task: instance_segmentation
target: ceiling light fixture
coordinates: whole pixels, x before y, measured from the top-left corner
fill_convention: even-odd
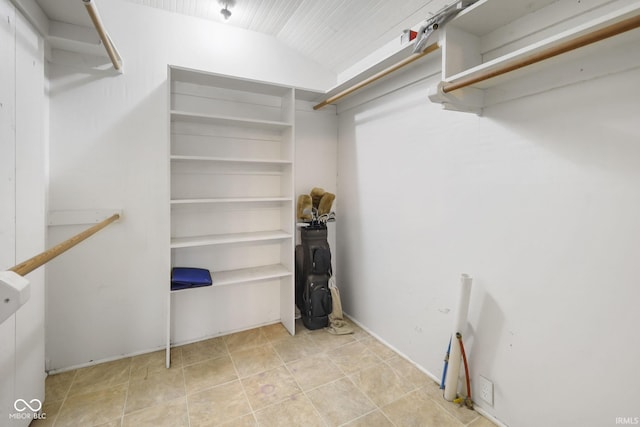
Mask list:
[[[229,8],[235,6],[236,1],[234,0],[219,0],[219,3],[224,6],[223,7],[220,11],[225,20],[228,20],[232,14]]]

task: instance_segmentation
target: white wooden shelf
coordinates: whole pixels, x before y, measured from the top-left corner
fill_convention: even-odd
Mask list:
[[[263,164],[268,165],[285,165],[292,164],[292,161],[288,160],[276,159],[243,158],[230,158],[207,156],[172,155],[170,157],[171,161],[200,162],[208,162],[231,163]]]
[[[287,122],[266,120],[250,119],[241,117],[218,115],[214,115],[172,110],[171,113],[171,122],[179,121],[184,122],[210,124],[227,126],[271,130],[283,130],[292,128],[292,124]]]
[[[521,17],[547,6],[558,0],[537,0],[533,1],[529,0],[525,1],[519,0],[481,0],[461,12],[451,23],[456,27],[474,35],[481,36],[485,35],[496,29],[504,26],[515,21]]]
[[[256,203],[279,202],[290,202],[294,199],[291,197],[237,197],[233,198],[213,198],[191,199],[174,199],[170,201],[171,205],[207,204],[214,204],[221,203],[219,204],[236,203]]]
[[[598,18],[553,36],[549,37],[525,47],[487,62],[483,63],[451,76],[446,79],[447,82],[454,83],[459,80],[490,72],[512,62],[516,62],[534,55],[547,49],[553,47],[587,33],[591,32],[620,21],[624,19],[638,14],[638,9],[640,9],[640,2],[637,5],[625,8]],[[492,79],[471,86],[483,89],[494,86],[501,81]]]
[[[272,265],[233,270],[212,272],[212,287],[225,286],[248,283],[257,281],[273,279],[292,276],[292,272],[287,269],[284,265],[280,264]],[[191,288],[171,291],[172,293],[181,292],[192,290],[207,289],[211,287],[201,287],[197,288]]]
[[[253,232],[200,236],[190,237],[172,238],[170,247],[173,249],[217,245],[239,243],[254,242],[276,240],[292,239],[292,234],[281,230],[275,231]]]
[[[212,286],[172,291],[166,282],[168,299],[166,363],[169,368],[172,339],[177,342],[221,335],[273,322],[277,317],[291,334],[295,334],[295,287],[293,282],[295,238],[294,180],[296,96],[295,88],[173,66],[169,66],[169,172],[171,193],[169,203],[172,235],[170,239],[171,264],[209,269],[212,274]],[[244,301],[230,313],[228,309],[235,301]],[[254,287],[232,286],[262,281]]]
[[[610,68],[624,70],[624,64],[604,59],[609,52],[634,49],[640,39],[640,33],[636,27],[640,10],[640,1],[613,0],[600,5],[571,6],[548,0],[481,0],[462,12],[444,27],[443,68],[442,83],[430,90],[429,97],[433,102],[441,103],[445,109],[480,113],[485,106],[565,85],[570,81],[596,78],[608,73],[599,66],[601,62],[615,63]],[[516,87],[525,79],[533,80],[531,87]],[[628,60],[626,66],[627,70],[636,67],[636,61]],[[547,22],[543,28],[533,26],[535,22]]]
[[[248,79],[241,79],[219,74],[176,66],[171,66],[172,78],[175,81],[200,85],[205,86],[221,87],[233,90],[245,92],[256,93],[279,97],[284,97],[291,91],[291,87]]]

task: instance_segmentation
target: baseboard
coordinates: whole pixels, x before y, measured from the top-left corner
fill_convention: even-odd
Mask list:
[[[138,351],[121,355],[104,358],[85,363],[57,369],[52,369],[45,372],[49,375],[52,375],[92,366],[100,364],[114,361],[159,351],[166,351],[166,346],[159,346],[161,347]],[[228,331],[222,334],[201,337],[197,339],[174,343],[170,344],[172,348],[210,339],[258,328],[273,324],[280,323],[280,319],[262,324],[236,330]]]
[[[104,363],[120,360],[125,358],[137,356],[154,352],[165,350],[165,346],[161,346],[156,348],[138,351],[122,355],[114,356],[92,361],[85,363],[57,369],[52,369],[46,372],[48,375],[52,375],[62,373],[79,369],[93,366]]]

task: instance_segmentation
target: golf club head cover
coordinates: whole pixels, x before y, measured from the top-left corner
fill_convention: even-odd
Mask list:
[[[317,187],[313,187],[310,193],[310,195],[313,203],[313,207],[317,209],[319,209],[319,204],[322,197],[325,193],[324,189]]]
[[[312,199],[310,195],[303,194],[298,197],[297,206],[297,219],[304,221],[312,221],[311,209],[312,211]],[[306,209],[306,214],[305,212]]]
[[[327,192],[325,193],[324,193],[320,200],[318,208],[318,214],[320,215],[327,214],[331,212],[331,208],[336,196],[331,193]]]

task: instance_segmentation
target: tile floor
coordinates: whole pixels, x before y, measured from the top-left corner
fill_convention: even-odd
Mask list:
[[[46,394],[43,410],[47,415],[46,420],[36,420],[30,426],[82,427],[167,426],[175,427],[226,426],[275,426],[279,427],[350,426],[383,427],[388,426],[489,427],[494,425],[474,411],[444,401],[436,384],[422,372],[355,325],[353,335],[334,336],[323,330],[307,331],[298,320],[296,336],[290,336],[280,324],[272,325],[174,348],[172,352],[172,365],[169,370],[164,367],[164,352],[155,352],[49,376],[46,381]]]

